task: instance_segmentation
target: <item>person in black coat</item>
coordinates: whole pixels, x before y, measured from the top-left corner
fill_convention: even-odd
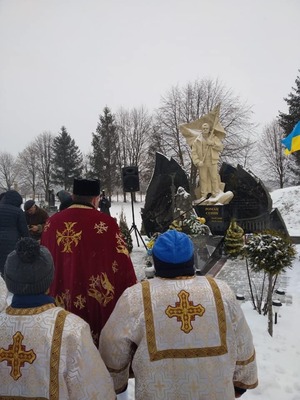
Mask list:
[[[2,198],[0,204],[0,274],[3,275],[4,265],[8,254],[14,250],[17,242],[20,238],[29,236],[29,232],[27,226],[25,215],[23,211],[20,207],[23,201],[22,197],[17,191],[13,190],[8,190]]]
[[[104,190],[103,190],[100,196],[100,200],[99,205],[100,211],[101,211],[109,215],[110,215],[110,211],[109,209],[111,206],[110,200],[106,197],[105,192]]]

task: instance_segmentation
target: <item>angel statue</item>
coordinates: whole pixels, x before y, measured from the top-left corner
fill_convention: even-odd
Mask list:
[[[180,131],[186,139],[187,143],[191,148],[191,154],[192,160],[198,171],[200,188],[196,188],[196,195],[197,199],[194,204],[204,203],[207,198],[207,204],[214,204],[218,203],[225,204],[230,201],[233,195],[232,192],[224,194],[224,185],[221,181],[218,171],[218,163],[223,147],[222,141],[225,137],[225,132],[219,121],[220,103],[209,113],[203,116],[199,119],[187,124],[183,124],[179,126]]]

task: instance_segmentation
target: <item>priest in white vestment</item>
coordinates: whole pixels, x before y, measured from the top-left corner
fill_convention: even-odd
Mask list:
[[[194,269],[194,249],[192,241],[186,234],[170,230],[158,236],[153,248],[153,254],[156,276],[152,279],[143,281],[126,290],[120,298],[114,310],[101,333],[99,348],[100,353],[113,378],[116,392],[121,393],[126,390],[131,366],[135,379],[135,400],[232,400],[241,396],[246,390],[255,388],[258,384],[255,351],[251,333],[241,308],[229,286],[223,282],[208,276],[196,276]]]
[[[45,400],[112,400],[116,399],[112,380],[93,342],[89,325],[79,317],[55,306],[54,299],[45,294],[53,280],[54,268],[52,256],[46,247],[40,246],[36,240],[29,238],[24,238],[19,241],[15,250],[8,255],[4,268],[4,279],[9,292],[13,293],[11,305],[0,312],[0,400],[34,399]],[[1,303],[5,302],[7,294],[1,284],[0,288],[4,293],[0,295]]]

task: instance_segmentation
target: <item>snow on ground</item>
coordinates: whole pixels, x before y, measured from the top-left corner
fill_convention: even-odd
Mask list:
[[[300,195],[300,186],[295,187],[291,187],[283,189],[279,189],[271,192],[271,196],[273,203],[273,207],[278,208],[291,236],[300,236],[300,209],[299,205]]]
[[[241,305],[253,334],[257,357],[259,378],[259,384],[256,389],[248,391],[241,397],[245,400],[300,400],[300,382],[299,377],[300,355],[300,346],[298,337],[300,333],[300,245],[296,245],[298,256],[294,263],[293,268],[287,271],[281,282],[286,292],[278,318],[278,322],[274,327],[273,337],[270,337],[267,331],[267,317],[260,315],[252,309],[252,305],[248,300]],[[285,222],[291,236],[300,236],[300,186],[276,190],[270,194],[273,201],[273,206],[278,208]],[[244,266],[242,261],[238,262],[227,261],[219,274],[220,279],[227,280],[235,292],[245,290],[245,279],[241,279],[241,270]],[[138,248],[134,232],[132,235],[134,246],[132,254],[132,259],[139,280],[145,276],[144,271],[146,251],[141,241]],[[112,202],[111,214],[118,219],[123,207],[127,222],[130,229],[132,222],[132,215],[131,202],[124,203],[118,202]],[[134,204],[134,214],[136,226],[141,229],[141,220],[140,211],[143,206],[143,201]],[[130,379],[127,393],[117,397],[119,399],[134,400],[134,379]]]

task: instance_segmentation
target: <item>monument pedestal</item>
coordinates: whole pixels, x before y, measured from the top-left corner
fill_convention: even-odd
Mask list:
[[[224,236],[229,226],[231,218],[228,205],[197,205],[193,207],[198,217],[205,218],[205,223],[210,229],[213,235],[222,235]]]

